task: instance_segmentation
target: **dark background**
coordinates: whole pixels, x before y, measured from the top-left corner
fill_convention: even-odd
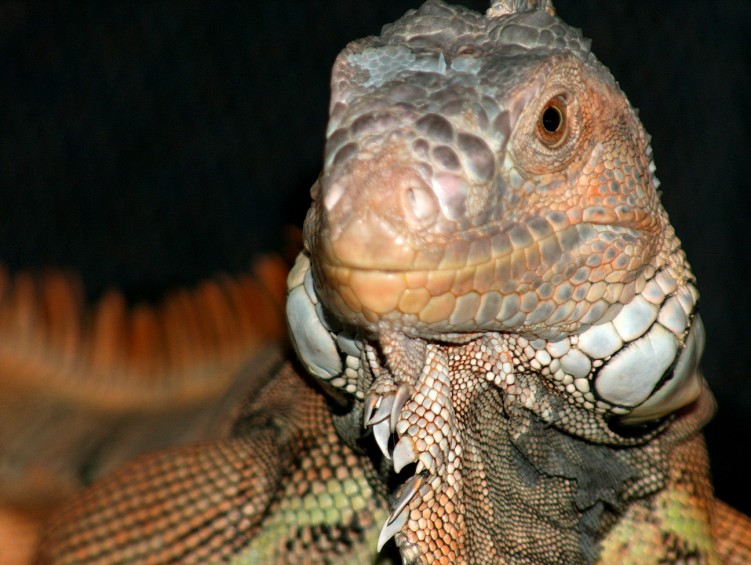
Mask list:
[[[283,245],[282,225],[301,222],[320,163],[327,107],[329,69],[336,54],[349,40],[377,32],[420,0],[297,2],[36,3],[0,2],[0,260],[12,269],[57,266],[81,271],[91,301],[109,286],[123,287],[131,301],[156,300],[168,287],[195,282],[218,271],[241,272],[255,253]],[[557,0],[558,15],[593,39],[593,51],[610,67],[651,132],[664,201],[700,282],[702,314],[709,334],[704,367],[721,409],[707,431],[718,495],[751,514],[751,498],[746,459],[751,449],[751,354],[751,296],[748,265],[751,258],[751,32],[751,2],[687,2],[683,0]],[[465,2],[483,10],[486,2]]]

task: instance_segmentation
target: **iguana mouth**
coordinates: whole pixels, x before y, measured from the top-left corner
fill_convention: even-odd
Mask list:
[[[513,236],[502,234],[493,242],[492,238],[474,248],[471,242],[464,243],[464,253],[447,246],[444,260],[432,260],[434,267],[424,268],[419,260],[397,262],[380,259],[376,253],[369,257],[337,256],[332,245],[319,234],[312,248],[319,258],[314,265],[316,291],[332,312],[349,323],[371,330],[383,319],[393,326],[410,326],[414,335],[454,332],[495,331],[513,331],[545,323],[549,327],[596,322],[609,308],[629,301],[634,294],[634,282],[652,252],[646,232],[634,228],[587,223],[572,225],[534,240],[514,242]],[[602,289],[602,294],[591,292],[592,281]]]

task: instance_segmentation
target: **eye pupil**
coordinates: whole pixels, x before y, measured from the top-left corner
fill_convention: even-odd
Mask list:
[[[548,106],[544,111],[542,115],[542,127],[549,133],[554,133],[558,131],[562,124],[563,120],[561,112],[556,106]]]
[[[561,96],[556,96],[547,102],[538,118],[536,129],[537,136],[542,143],[551,148],[555,148],[565,141],[569,127],[567,114],[568,104],[565,98]]]

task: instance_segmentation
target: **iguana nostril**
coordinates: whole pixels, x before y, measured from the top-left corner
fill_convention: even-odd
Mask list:
[[[325,208],[329,211],[333,210],[341,198],[347,188],[340,182],[336,182],[331,185],[325,192],[324,201]]]
[[[421,226],[425,226],[433,223],[438,215],[439,207],[435,196],[430,188],[423,184],[418,184],[413,181],[405,186],[402,193],[402,202],[405,213],[405,217],[408,222]]]

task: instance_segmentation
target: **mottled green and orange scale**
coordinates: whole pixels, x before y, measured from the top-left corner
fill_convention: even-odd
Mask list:
[[[376,472],[368,459],[345,446],[337,437],[324,398],[287,364],[249,401],[230,436],[223,441],[193,445],[147,455],[123,467],[87,489],[52,518],[48,535],[43,539],[38,562],[46,564],[173,563],[285,563],[345,561],[362,563],[372,559],[378,527],[387,515],[384,493],[370,486]]]

